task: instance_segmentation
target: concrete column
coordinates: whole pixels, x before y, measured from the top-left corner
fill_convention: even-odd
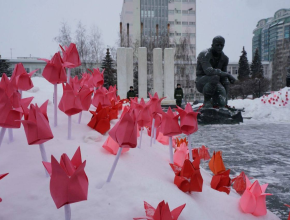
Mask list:
[[[134,0],[133,3],[133,32],[132,30],[133,36],[133,43],[138,43],[138,45],[142,45],[140,44],[141,34],[141,17],[140,0]]]
[[[193,72],[194,70],[193,76],[193,80],[196,81],[196,70],[197,64],[193,64],[193,70],[194,68]]]
[[[147,48],[143,47],[144,48],[139,47],[141,48],[138,48],[138,90],[139,98],[147,98]]]
[[[127,86],[127,77],[126,58],[126,48],[122,47],[117,49],[117,78],[118,94],[122,100],[123,99],[126,98],[127,94],[127,90],[129,90]]]
[[[126,60],[126,76],[127,74],[126,81],[127,79],[126,93],[129,90],[130,86],[134,86],[133,83],[133,49],[131,48],[126,48],[126,56],[125,54]],[[124,66],[124,63],[123,64]]]
[[[172,48],[166,48],[164,51],[164,96],[167,97],[167,100],[174,100],[174,88],[175,90],[174,83],[174,49]]]
[[[153,93],[157,92],[159,97],[163,97],[163,76],[162,59],[162,49],[160,48],[157,48],[153,49]]]

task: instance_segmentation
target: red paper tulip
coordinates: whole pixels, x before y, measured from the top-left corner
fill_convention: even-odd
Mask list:
[[[82,110],[87,111],[88,111],[90,107],[92,102],[92,97],[91,99],[93,91],[93,89],[91,88],[86,87],[88,86],[83,86],[79,91],[78,95],[80,98],[81,102]]]
[[[117,155],[117,153],[119,149],[119,147],[120,147],[118,143],[116,143],[109,135],[107,139],[105,142],[102,147],[112,154]],[[122,153],[124,153],[128,151],[129,151],[130,148],[122,148]]]
[[[0,181],[2,179],[10,173],[5,173],[7,174],[0,174]],[[2,202],[2,199],[0,197],[0,202]]]
[[[165,145],[169,145],[169,137],[163,135],[159,130],[158,128],[157,131],[157,141],[162,144]],[[150,134],[151,136],[151,133]]]
[[[154,118],[155,118],[157,113],[162,114],[161,101],[166,98],[166,97],[159,99],[158,95],[156,92],[153,97],[152,97],[150,93],[149,92],[150,101],[146,104],[149,105],[151,113],[153,117]]]
[[[16,64],[13,72],[11,77],[11,81],[19,90],[26,91],[34,87],[33,83],[31,79],[31,77],[38,69],[35,70],[29,73],[27,73],[22,63],[17,63],[19,64]]]
[[[63,83],[67,81],[67,77],[66,73],[65,68],[66,67],[71,65],[71,63],[64,63],[61,57],[59,52],[57,53],[55,53],[51,60],[41,59],[47,62],[47,64],[44,69],[42,74],[44,78],[48,81],[53,84],[58,84]]]
[[[137,122],[140,127],[144,127],[146,126],[150,127],[151,125],[151,120],[152,122],[149,106],[144,106],[140,111],[138,116],[137,118]]]
[[[97,113],[90,111],[93,115],[92,119],[91,120],[88,124],[88,126],[102,134],[104,134],[108,131],[110,130],[110,122],[108,113],[106,109],[103,109]]]
[[[92,103],[96,108],[101,102],[102,107],[106,107],[111,106],[111,102],[109,98],[109,94],[104,87],[104,89],[102,88],[97,89],[94,93],[94,96],[92,102]]]
[[[182,132],[179,125],[178,121],[178,117],[180,116],[175,116],[172,111],[170,107],[169,108],[167,112],[167,113],[162,112],[162,122],[160,128],[160,132],[164,133],[163,134],[163,135],[171,137],[174,136],[181,134]]]
[[[137,122],[134,117],[133,113],[129,112],[125,113],[113,128],[110,130],[109,134],[115,142],[116,142],[121,146],[119,147],[128,148],[136,148],[137,144]]]
[[[181,144],[181,146],[177,148],[174,154],[173,160],[174,158],[174,164],[180,167],[182,167],[182,164],[183,166],[185,160],[188,159],[188,148],[186,144],[185,143]]]
[[[232,178],[233,187],[236,191],[238,194],[242,195],[246,189],[246,176],[244,172],[241,172],[241,174],[233,179]]]
[[[203,144],[201,148],[199,148],[199,157],[204,160],[209,160],[211,158],[209,153],[208,148],[206,148]]]
[[[178,188],[184,192],[188,192],[191,193],[192,191],[197,192],[202,192],[203,180],[202,176],[201,176],[199,164],[200,164],[200,160],[198,155],[192,163],[188,159],[184,161],[182,168],[174,164],[170,164],[171,167],[175,173],[176,177],[175,175],[174,183]]]
[[[78,78],[78,76],[73,77],[75,78],[70,77],[69,84],[70,84],[72,88],[75,93],[78,93],[81,87],[80,82],[81,82]]]
[[[103,86],[104,82],[104,74],[103,76],[104,71],[104,69],[101,73],[98,67],[97,69],[93,69],[93,71],[92,71],[88,69],[92,74],[92,80],[94,87],[98,87]]]
[[[47,116],[47,112],[46,114],[47,109],[48,99],[40,108],[36,105],[31,104],[29,113],[28,118],[27,120],[23,120],[21,121],[24,127],[27,139],[29,145],[40,144],[42,144],[47,141],[53,138],[53,137]]]
[[[75,44],[74,43],[70,43],[69,47],[66,47],[66,45],[64,50],[60,44],[61,51],[62,49],[63,57],[63,61],[66,62],[70,63],[71,64],[66,67],[70,68],[74,68],[82,65],[80,60],[78,51]]]
[[[91,88],[95,87],[93,85],[92,75],[88,73],[82,73],[82,79],[80,81],[80,85],[81,87],[85,85],[86,86],[90,88]]]
[[[51,156],[51,164],[47,162],[43,162],[44,165],[48,172],[51,176],[50,185],[50,189],[51,195],[54,201],[56,206],[58,209],[65,205],[81,201],[87,200],[88,188],[88,179],[84,170],[86,164],[86,160],[82,163],[80,147],[79,147],[76,152],[71,161],[65,153],[61,157],[60,163],[58,163],[54,156]]]
[[[69,116],[80,113],[82,110],[82,105],[80,97],[78,94],[75,94],[72,88],[68,83],[64,83],[63,86],[63,95],[58,106],[60,110]]]
[[[118,101],[117,97],[116,93],[117,95],[117,92],[116,85],[112,86],[110,86],[108,91],[109,93],[109,100],[113,100],[112,99],[116,102]]]
[[[231,180],[229,176],[230,172],[230,170],[226,170],[228,171],[222,172],[213,176],[212,179],[211,184],[211,188],[212,188],[218,191],[222,192],[226,192],[228,195],[230,192],[230,190]]]
[[[13,92],[11,98],[10,96],[10,99],[8,95],[0,86],[0,113],[1,111],[0,118],[0,126],[6,128],[20,128],[21,124],[20,120],[22,119],[23,113],[28,112],[27,107],[30,103],[32,99],[33,98],[20,99],[20,95],[13,95],[13,94],[17,94]]]
[[[188,102],[187,104],[184,111],[182,108],[178,107],[177,110],[179,112],[180,116],[180,126],[183,134],[189,135],[196,132],[198,130],[198,126],[197,117],[198,113],[194,112],[190,104]]]
[[[29,97],[27,98],[21,99],[21,101],[20,101],[23,114],[24,114],[24,119],[27,120],[28,120],[29,114],[30,109],[28,108],[34,97]],[[48,118],[46,113],[45,111],[45,116],[47,119],[48,121]]]
[[[239,202],[241,210],[245,213],[250,213],[255,216],[263,216],[267,214],[266,201],[266,196],[271,194],[265,192],[268,185],[269,184],[265,184],[261,186],[258,181],[255,181],[252,185],[251,183],[247,177],[246,178],[246,189],[242,196],[241,195],[240,202]]]
[[[144,206],[146,214],[146,217],[144,217],[132,218],[135,220],[145,219],[150,220],[178,220],[179,217],[186,204],[184,204],[176,208],[172,211],[170,213],[169,205],[163,201],[158,204],[157,209],[153,208],[151,205],[144,201]]]

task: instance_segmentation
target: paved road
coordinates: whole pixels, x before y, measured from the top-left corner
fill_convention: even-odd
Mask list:
[[[269,185],[266,192],[272,193],[273,196],[267,196],[267,207],[282,219],[287,219],[289,213],[287,209],[284,205],[286,203],[290,204],[290,124],[252,124],[246,121],[244,124],[238,125],[216,125],[200,126],[198,132],[193,135],[193,139],[194,147],[199,147],[203,144],[210,148],[211,153],[215,150],[221,150],[223,153],[223,157],[226,167],[227,168],[231,169],[231,175],[234,176],[239,175],[242,170],[249,176],[259,180],[262,184],[269,183]]]

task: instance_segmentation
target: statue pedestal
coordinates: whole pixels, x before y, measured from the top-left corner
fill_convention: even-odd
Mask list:
[[[198,116],[198,123],[201,124],[205,125],[208,124],[236,124],[243,123],[243,118],[241,112],[244,110],[238,109],[227,109],[229,108],[219,109],[212,108],[206,109],[203,108],[199,110],[200,114]]]

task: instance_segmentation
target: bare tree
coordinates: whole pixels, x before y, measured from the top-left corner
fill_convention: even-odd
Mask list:
[[[86,63],[88,63],[89,59],[89,48],[88,37],[86,32],[86,28],[79,20],[75,34],[75,41],[78,51],[80,58],[82,62],[86,67]]]
[[[101,33],[99,29],[95,24],[94,26],[92,26],[90,35],[89,36],[89,59],[91,63],[99,63],[101,62],[103,57],[104,57],[104,46]]]
[[[60,27],[58,36],[57,36],[53,39],[58,43],[63,46],[69,46],[72,41],[71,34],[71,29],[67,23],[66,22],[62,22]]]

